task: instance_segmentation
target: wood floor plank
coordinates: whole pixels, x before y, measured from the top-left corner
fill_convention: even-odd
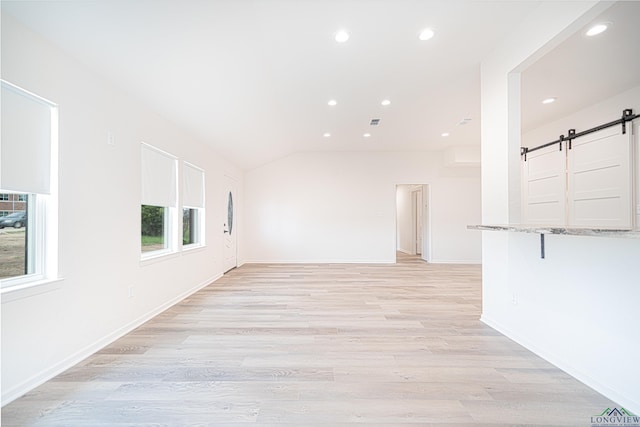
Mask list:
[[[616,405],[479,321],[481,307],[480,266],[428,264],[416,258],[400,254],[397,265],[334,264],[248,265],[238,268],[77,365],[2,409],[2,426],[259,426],[420,426],[547,426],[587,425],[591,416]]]

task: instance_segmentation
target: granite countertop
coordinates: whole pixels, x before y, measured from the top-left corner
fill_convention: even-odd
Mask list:
[[[593,236],[612,237],[640,239],[640,230],[625,229],[601,227],[575,227],[544,225],[531,225],[510,224],[506,225],[467,225],[468,229],[488,231],[499,231],[518,232],[542,234],[577,235],[586,236]]]

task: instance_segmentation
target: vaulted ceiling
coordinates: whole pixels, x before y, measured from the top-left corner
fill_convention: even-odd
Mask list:
[[[222,154],[246,170],[295,152],[333,150],[439,150],[454,145],[478,145],[480,137],[480,60],[518,25],[541,1],[407,0],[89,0],[4,1],[2,9],[95,71],[109,79],[179,125],[203,138]],[[419,40],[419,32],[428,27],[436,33],[430,40]],[[334,39],[338,30],[348,31],[349,39],[341,44]],[[381,119],[377,126],[370,125],[372,119]]]

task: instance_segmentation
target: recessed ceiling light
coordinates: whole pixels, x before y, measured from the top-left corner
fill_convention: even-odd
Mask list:
[[[342,30],[339,31],[335,33],[335,40],[340,43],[342,43],[346,42],[349,38],[350,37],[348,33],[346,31]]]
[[[425,28],[419,33],[418,38],[423,41],[429,40],[429,39],[433,38],[435,34],[434,30],[429,28]]]
[[[447,132],[445,132],[440,135],[443,137],[448,137],[450,134]]]
[[[554,97],[550,97],[550,98],[545,99],[541,102],[544,104],[549,104],[553,103],[558,99]]]
[[[329,133],[325,133],[324,132],[323,137],[328,138],[332,135]]]
[[[328,103],[329,106],[333,106],[337,105],[337,101],[335,100],[329,100]]]
[[[381,105],[386,106],[390,105],[391,103],[391,101],[387,99],[383,100],[381,103]]]
[[[364,132],[363,137],[368,138],[372,135],[369,133],[365,133]]]
[[[588,36],[594,36],[602,33],[607,30],[610,24],[611,23],[600,23],[591,27],[585,34]]]

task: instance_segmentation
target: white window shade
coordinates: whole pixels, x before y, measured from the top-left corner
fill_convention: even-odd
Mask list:
[[[142,143],[141,157],[142,193],[141,204],[146,205],[169,207],[177,207],[176,198],[177,175],[176,158],[147,144]]]
[[[41,99],[17,88],[3,81],[1,88],[1,119],[0,168],[0,189],[43,194],[50,194],[52,130],[52,105]]]
[[[195,208],[204,208],[204,171],[188,163],[184,162],[183,165],[183,206]]]

